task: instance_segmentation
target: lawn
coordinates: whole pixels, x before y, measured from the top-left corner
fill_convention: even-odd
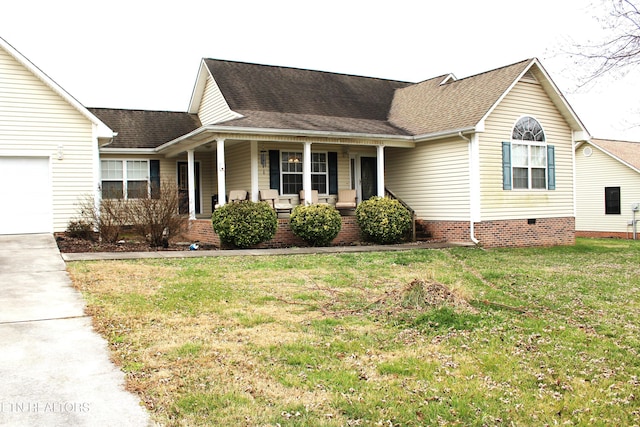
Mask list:
[[[167,426],[199,425],[300,426],[545,425],[640,425],[640,330],[640,241],[579,239],[574,247],[490,250],[467,248],[378,253],[206,258],[68,263],[75,286],[83,292],[97,330],[109,341],[114,361],[126,372],[127,388],[139,394],[156,421]]]

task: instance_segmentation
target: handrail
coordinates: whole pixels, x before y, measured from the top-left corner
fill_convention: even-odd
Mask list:
[[[416,241],[416,214],[414,210],[404,201],[397,196],[392,191],[385,187],[385,196],[390,198],[396,200],[410,212],[412,220],[411,240],[414,242]]]

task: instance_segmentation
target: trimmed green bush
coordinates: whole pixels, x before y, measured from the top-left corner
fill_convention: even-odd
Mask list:
[[[245,248],[250,247],[271,239],[275,235],[277,228],[277,214],[267,202],[254,202],[248,201],[235,202],[227,204],[215,210],[212,216],[212,223],[214,231],[219,235],[222,243],[229,244],[241,248]]]
[[[290,217],[290,226],[293,233],[303,239],[312,246],[328,246],[331,242],[338,234],[341,228],[342,222],[340,214],[332,205],[315,204],[306,206],[300,205],[295,207]]]
[[[411,227],[411,213],[398,201],[390,198],[372,197],[372,198],[359,204],[356,210],[356,218],[360,229],[365,239],[377,243],[384,244],[397,243],[404,237]]]

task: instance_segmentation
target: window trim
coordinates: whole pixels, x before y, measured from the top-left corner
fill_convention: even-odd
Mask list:
[[[545,191],[550,190],[549,167],[549,146],[546,136],[546,132],[540,121],[533,116],[529,115],[523,115],[516,120],[511,128],[510,147],[510,158],[511,190],[520,191]],[[512,138],[516,127],[523,119],[527,119],[535,121],[540,128],[542,133],[543,141],[516,139]],[[527,150],[526,167],[521,165],[516,165],[514,160],[513,151],[514,145],[525,146]],[[532,154],[532,147],[541,147],[544,154],[544,167],[539,166],[535,167],[531,164]],[[543,169],[545,183],[544,188],[533,188],[533,169]],[[514,172],[515,169],[526,169],[527,171],[527,187],[517,187]]]
[[[151,169],[151,163],[150,159],[126,158],[104,158],[100,160],[100,197],[103,199],[120,199],[118,198],[104,197],[103,192],[104,182],[118,182],[122,183],[122,196],[121,200],[125,200],[142,198],[144,197],[129,197],[128,192],[128,182],[142,182],[142,179],[128,179],[127,175],[128,171],[127,166],[129,162],[146,162],[146,175],[145,179],[146,183],[146,198],[150,197]],[[122,175],[121,179],[105,179],[103,176],[103,162],[120,162],[122,166]]]
[[[279,177],[281,193],[283,195],[298,195],[291,193],[284,193],[284,175],[304,175],[304,165],[301,172],[297,172],[285,171],[282,165],[285,163],[284,158],[285,153],[288,155],[297,155],[301,159],[299,163],[303,163],[303,152],[294,150],[279,150]],[[329,151],[314,151],[311,152],[312,158],[312,170],[313,168],[313,154],[323,154],[324,156],[325,172],[310,172],[312,176],[324,176],[326,192],[318,194],[323,195],[328,195],[330,190],[330,170]],[[312,181],[312,188],[313,186],[313,179]]]
[[[608,187],[604,187],[604,193],[605,215],[622,215],[621,200],[621,186],[610,186]],[[611,190],[617,190],[617,206],[612,206],[618,208],[616,209],[610,210],[611,205],[609,203],[609,194]]]

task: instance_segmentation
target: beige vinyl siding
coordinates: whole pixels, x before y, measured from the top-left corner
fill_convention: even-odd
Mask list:
[[[481,217],[482,221],[528,218],[561,217],[570,217],[574,216],[573,197],[573,154],[571,129],[540,85],[519,81],[485,121],[485,132],[480,134],[480,146]],[[510,141],[512,129],[517,120],[523,116],[531,116],[538,120],[544,130],[547,144],[555,146],[556,190],[503,190],[502,173],[502,141]]]
[[[237,117],[237,115],[231,111],[218,86],[214,79],[210,76],[208,76],[199,109],[198,116],[202,124],[204,125],[217,123]]]
[[[583,149],[591,144],[584,144],[576,151],[576,172],[577,200],[576,231],[631,232],[632,228],[626,224],[632,218],[631,203],[640,203],[640,173],[625,165],[592,145],[592,154],[589,158],[584,156]],[[621,215],[605,215],[605,187],[620,187]],[[636,213],[636,217],[640,220],[640,213]]]
[[[387,187],[412,208],[420,219],[435,220],[468,220],[470,215],[469,196],[469,169],[468,142],[460,138],[454,138],[441,141],[418,143],[414,149],[386,148],[385,183]]]
[[[251,150],[249,141],[241,141],[231,143],[227,142],[225,146],[226,180],[226,185],[227,195],[230,190],[244,190],[250,193],[251,189]]]
[[[7,53],[0,48],[0,155],[23,155],[51,156],[51,173],[53,213],[53,231],[63,231],[67,228],[69,220],[77,216],[77,200],[85,195],[92,195],[94,191],[94,153],[93,124],[76,109]],[[17,186],[21,177],[16,177]],[[61,151],[62,159],[57,158]]]

